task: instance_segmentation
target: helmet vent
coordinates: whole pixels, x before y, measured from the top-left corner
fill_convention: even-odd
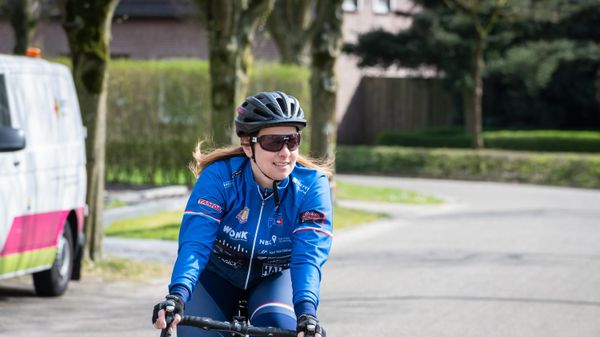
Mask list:
[[[278,104],[279,105],[282,112],[287,112],[289,115],[289,111],[287,111],[287,108],[283,99],[281,98],[277,98],[276,100]]]
[[[264,111],[260,109],[255,108],[254,110],[253,108],[253,112],[257,115],[265,118],[269,118],[270,116],[270,114],[269,113]]]
[[[277,110],[272,104],[268,103],[267,102],[266,106],[269,110],[275,113],[277,113]]]

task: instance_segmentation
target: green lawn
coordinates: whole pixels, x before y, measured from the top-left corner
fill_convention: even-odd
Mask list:
[[[163,278],[171,273],[172,269],[172,265],[165,263],[156,261],[140,260],[125,258],[121,258],[109,256],[99,261],[92,261],[88,259],[83,261],[83,271],[85,279],[99,279],[107,281],[130,280],[140,282],[149,281],[158,278]]]
[[[172,240],[177,240],[179,230],[179,226],[182,216],[182,212],[171,211],[173,212],[162,212],[152,215],[116,221],[111,224],[105,231],[106,236],[113,236],[133,238]]]
[[[161,212],[153,215],[117,221],[111,224],[105,231],[106,236],[170,240],[177,240],[182,212]],[[385,202],[411,204],[436,204],[443,203],[441,199],[428,195],[424,195],[411,191],[392,188],[374,187],[353,184],[336,180],[336,200],[360,200],[374,202]],[[355,209],[334,206],[334,230],[337,230],[385,218],[386,214],[368,212]]]
[[[125,206],[127,206],[127,203],[123,201],[119,200],[112,200],[107,204],[105,206],[106,209],[117,208]]]
[[[336,180],[336,188],[335,197],[339,200],[359,200],[373,202],[384,202],[410,204],[440,204],[444,202],[435,196],[422,194],[412,191],[394,188],[380,187],[373,187],[364,185],[354,184],[338,180]]]
[[[179,231],[179,226],[182,216],[182,212],[161,212],[153,215],[117,221],[111,224],[105,231],[106,236],[113,236],[134,238],[173,240],[177,240]],[[339,229],[353,226],[359,224],[371,222],[386,217],[385,214],[367,212],[358,210],[340,207],[334,207],[334,229]]]

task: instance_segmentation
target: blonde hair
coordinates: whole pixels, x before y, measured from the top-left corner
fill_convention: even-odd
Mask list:
[[[242,146],[228,146],[215,149],[204,154],[201,149],[203,141],[200,141],[196,146],[193,155],[194,159],[188,166],[196,178],[197,179],[204,168],[217,161],[239,156],[246,157],[245,153]],[[305,167],[316,169],[322,171],[330,180],[333,175],[333,159],[328,159],[322,160],[298,155],[297,162]],[[242,145],[249,145],[247,137],[242,137]]]

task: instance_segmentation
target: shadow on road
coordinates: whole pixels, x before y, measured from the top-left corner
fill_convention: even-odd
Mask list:
[[[33,289],[25,289],[20,287],[0,285],[0,301],[3,301],[8,299],[9,298],[18,298],[31,297],[35,297],[37,296],[34,291]]]

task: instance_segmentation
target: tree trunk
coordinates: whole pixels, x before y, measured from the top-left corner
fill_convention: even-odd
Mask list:
[[[474,104],[475,99],[474,98],[474,90],[470,87],[462,89],[463,116],[464,118],[464,130],[467,135],[472,136],[472,130],[474,130]],[[471,140],[471,144],[473,143]]]
[[[314,26],[319,24],[316,19],[314,14],[315,0],[280,0],[275,2],[275,6],[267,22],[267,26],[270,34],[278,49],[281,63],[286,64],[291,64],[300,65],[309,63],[307,52],[308,47],[314,33]]]
[[[502,10],[507,4],[508,0],[495,0],[492,7],[488,6],[492,3],[480,0],[445,0],[447,5],[466,15],[471,19],[475,33],[475,47],[473,55],[471,74],[471,86],[472,93],[465,95],[469,99],[465,101],[465,126],[472,139],[472,147],[476,149],[484,148],[484,144],[482,134],[482,100],[483,90],[482,71],[484,67],[484,57],[483,52],[487,37],[496,24]],[[486,22],[482,22],[485,18]]]
[[[41,15],[41,5],[39,0],[6,0],[2,6],[9,19],[14,32],[15,40],[15,45],[12,52],[16,55],[24,55],[27,49],[30,45],[35,29]]]
[[[484,38],[479,35],[476,41],[472,69],[472,82],[473,84],[471,98],[471,108],[466,110],[471,110],[472,114],[470,121],[472,122],[469,130],[472,140],[472,147],[475,149],[480,149],[484,147],[484,144],[482,134],[482,104],[483,84],[481,72],[483,65],[483,48]]]
[[[597,71],[596,82],[596,97],[597,103],[600,103],[600,69],[599,67]]]
[[[333,159],[335,155],[336,135],[336,100],[338,85],[335,69],[335,64],[341,49],[343,16],[342,9],[342,0],[319,0],[317,6],[318,15],[322,15],[323,20],[319,21],[317,30],[312,41],[311,105],[312,130],[311,135],[311,156],[319,158]]]
[[[247,1],[227,0],[199,0],[197,4],[206,17],[206,23],[209,40],[209,57],[211,80],[211,89],[212,109],[211,113],[212,145],[217,146],[230,145],[235,137],[232,120],[235,116],[235,107],[244,100],[247,92],[249,73],[252,63],[252,56],[251,47],[255,32],[260,22],[265,19],[273,8],[274,0],[251,0]]]
[[[61,7],[63,18],[63,26],[69,41],[74,78],[80,103],[84,125],[87,129],[87,138],[86,143],[88,183],[87,190],[87,201],[89,212],[86,220],[85,229],[86,243],[84,253],[84,257],[95,261],[102,258],[103,220],[103,204],[105,169],[105,153],[108,65],[110,57],[109,46],[112,17],[119,0],[102,0],[92,1],[70,0],[62,0]]]

